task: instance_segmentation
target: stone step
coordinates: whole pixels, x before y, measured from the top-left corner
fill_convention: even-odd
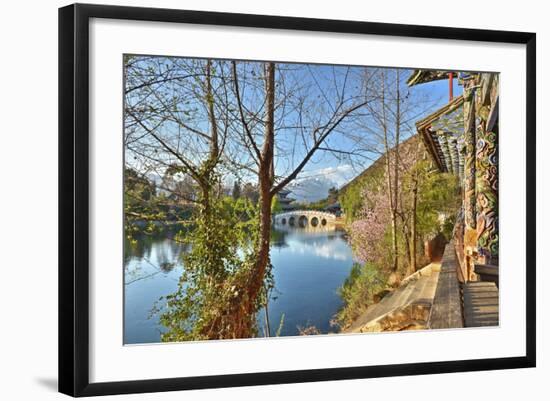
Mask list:
[[[499,294],[497,286],[494,282],[471,282],[464,284],[463,289],[464,315],[465,327],[498,326],[499,322]]]
[[[499,270],[498,266],[494,265],[476,264],[474,269],[475,273],[483,275],[499,275]]]
[[[489,282],[494,282],[498,288],[499,282],[499,269],[497,265],[476,264],[474,269],[475,273],[479,276],[481,280]]]
[[[496,294],[490,294],[484,293],[482,294],[478,294],[474,295],[470,294],[464,294],[463,299],[463,301],[466,305],[466,303],[489,302],[493,302],[498,303],[498,295]]]
[[[478,281],[474,282],[470,282],[466,283],[465,288],[471,289],[490,288],[496,288],[495,284],[493,282],[485,281]]]
[[[476,290],[493,289],[497,289],[496,285],[492,282],[488,282],[484,281],[485,282],[471,282],[467,283],[464,287],[465,290],[469,290],[472,291]]]
[[[495,296],[498,295],[498,290],[491,288],[478,288],[474,289],[464,289],[463,292],[464,294],[474,296],[479,296],[483,294],[491,295]]]
[[[488,290],[476,290],[472,291],[464,290],[463,293],[464,297],[476,298],[493,297],[498,297],[498,291],[495,291],[491,289],[486,289]]]
[[[479,298],[475,297],[473,298],[469,297],[464,299],[464,305],[467,306],[483,306],[496,305],[500,304],[498,298],[494,297],[489,297]]]
[[[468,310],[476,315],[483,314],[498,314],[499,310],[499,305],[497,304],[493,304],[491,305],[465,305],[470,309]]]
[[[466,285],[471,288],[475,287],[484,286],[490,286],[490,287],[494,285],[495,284],[491,282],[479,281],[469,281]]]
[[[483,316],[471,316],[465,317],[465,327],[478,327],[499,326],[499,316],[498,312],[493,314],[487,314]]]

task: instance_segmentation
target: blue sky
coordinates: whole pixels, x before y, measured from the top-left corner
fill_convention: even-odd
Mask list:
[[[325,198],[329,188],[334,187],[340,188],[360,173],[373,162],[365,159],[360,163],[337,159],[327,152],[319,152],[308,164],[293,183],[287,188],[292,190],[291,196],[302,202],[310,202]],[[429,98],[433,103],[418,119],[433,112],[447,104],[449,100],[448,80],[440,80],[414,86],[409,88],[410,92],[416,96]],[[341,136],[335,139],[340,149],[349,149],[353,144],[346,144],[345,139]],[[456,77],[453,81],[453,93],[455,97],[462,94],[462,88],[458,83]],[[405,140],[415,133],[414,129],[401,131],[401,141]],[[401,70],[406,81],[412,70]],[[378,157],[373,154],[373,158]]]
[[[345,86],[345,97],[351,97],[345,107],[364,98],[364,73],[381,69],[375,68],[279,63],[277,67],[276,81],[279,99],[294,91],[298,94],[294,98],[290,94],[290,112],[281,109],[276,112],[276,159],[275,172],[278,177],[285,177],[301,162],[312,141],[311,133],[315,128],[326,123],[341,94],[340,89]],[[287,188],[293,191],[293,196],[301,201],[314,201],[326,197],[329,188],[342,186],[359,174],[381,155],[380,141],[372,141],[380,131],[364,108],[365,116],[360,119],[346,119],[327,139],[322,145],[341,152],[317,151],[297,177]],[[402,102],[412,108],[406,116],[410,123],[401,128],[400,138],[402,142],[415,133],[414,122],[448,103],[448,81],[444,80],[408,87],[404,83],[413,71],[409,69],[399,69],[401,85],[401,96],[408,99]],[[261,78],[263,63],[255,62],[239,62],[240,76],[248,75],[248,79],[252,84],[249,89],[242,89],[242,101],[251,111],[262,110],[264,91]],[[181,93],[182,85],[177,89],[165,89],[167,94],[172,90],[180,91],[177,106],[195,110],[182,117],[204,132],[208,132],[208,119],[203,110],[203,100],[194,101],[185,93]],[[152,68],[162,72],[173,63],[196,65],[206,61],[197,59],[182,59],[152,56],[137,62],[139,69]],[[242,169],[233,173],[226,173],[224,180],[225,186],[232,187],[235,180],[246,182],[256,182],[258,178]],[[162,124],[158,130],[169,136],[171,132],[179,132],[179,124],[167,122]],[[139,157],[134,159],[136,153],[127,145],[126,162],[139,169]],[[388,87],[397,74],[396,69],[386,68]],[[184,156],[199,163],[202,155],[195,152]],[[454,78],[454,96],[462,95],[462,88]],[[242,146],[235,152],[236,157],[246,156],[248,150]],[[263,135],[263,127],[259,124],[257,135],[260,148]],[[300,131],[296,126],[304,127],[306,146],[301,142]],[[220,68],[226,68],[230,65],[225,61],[218,61]],[[303,100],[301,112],[292,108]],[[132,103],[140,99],[129,96],[127,102]],[[158,175],[162,175],[162,170],[155,170]],[[353,156],[344,156],[353,151]],[[373,89],[371,95],[379,93]]]

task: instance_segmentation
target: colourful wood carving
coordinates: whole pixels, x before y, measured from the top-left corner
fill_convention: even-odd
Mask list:
[[[499,245],[498,218],[498,134],[494,131],[486,131],[488,117],[498,112],[497,108],[496,95],[499,91],[492,86],[498,84],[498,80],[494,78],[492,74],[484,74],[481,81],[483,90],[476,106],[479,118],[476,129],[477,140],[476,147],[476,170],[477,242],[478,260],[482,263],[498,263]],[[489,107],[492,103],[493,107]]]
[[[476,167],[475,159],[476,155],[476,140],[475,117],[474,99],[475,93],[475,88],[465,89],[464,116],[464,141],[465,145],[464,164],[464,212],[466,229],[476,227],[476,206],[475,185],[476,175],[475,171]]]
[[[494,262],[498,257],[499,250],[498,245],[498,164],[497,135],[492,132],[485,133],[478,130],[477,153],[477,175],[476,179],[477,191],[477,206],[478,210],[477,217],[478,247],[479,256],[485,258],[485,263]]]

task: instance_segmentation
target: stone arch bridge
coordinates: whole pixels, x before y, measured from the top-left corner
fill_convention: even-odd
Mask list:
[[[278,226],[301,227],[322,227],[335,224],[336,219],[336,215],[325,211],[307,210],[294,210],[286,212],[280,213],[273,216],[274,225]]]

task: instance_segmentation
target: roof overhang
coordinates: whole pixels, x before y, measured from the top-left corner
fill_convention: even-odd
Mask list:
[[[426,70],[422,70],[418,69],[413,71],[410,77],[408,78],[407,83],[408,86],[413,86],[419,84],[421,84],[438,80],[449,79],[449,74],[453,74],[453,78],[458,76],[456,72],[450,71]]]
[[[453,146],[456,146],[457,139],[462,137],[463,133],[463,126],[457,125],[450,127],[445,127],[444,121],[446,116],[452,115],[463,107],[464,101],[463,96],[458,96],[448,103],[448,104],[416,123],[417,131],[420,135],[429,153],[440,171],[445,172],[452,172],[455,168],[449,165],[449,160],[445,156],[447,152],[442,147],[442,142],[448,141],[445,137],[443,141],[439,140],[438,135],[442,132],[453,140]]]

